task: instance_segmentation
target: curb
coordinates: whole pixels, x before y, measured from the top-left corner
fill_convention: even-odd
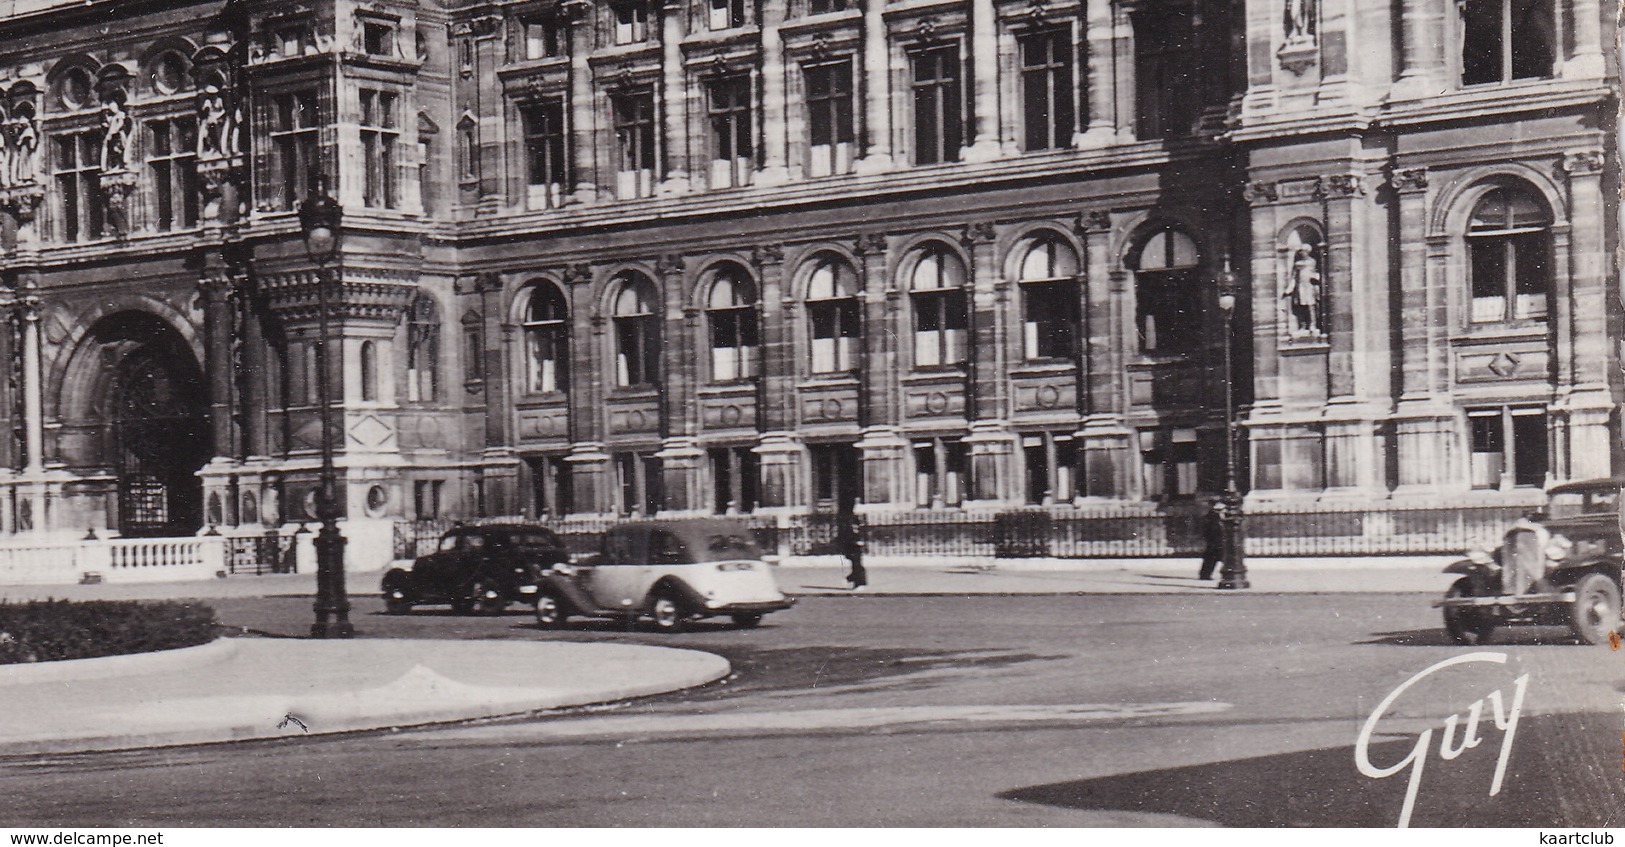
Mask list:
[[[26,685],[121,677],[183,670],[224,661],[236,653],[236,645],[231,638],[220,637],[208,644],[155,652],[108,656],[80,659],[4,665],[0,667],[0,686]]]
[[[39,737],[0,741],[0,756],[80,753],[230,742],[300,738],[496,718],[619,701],[665,693],[715,682],[733,671],[725,658],[698,650],[622,645],[599,645],[597,652],[613,654],[627,647],[642,655],[629,660],[641,669],[657,664],[661,674],[638,674],[643,680],[583,684],[578,678],[556,686],[487,686],[457,682],[418,664],[390,682],[364,689],[326,693],[297,692],[202,698],[180,702],[195,725],[136,732],[89,734],[56,738]],[[146,704],[147,717],[169,718],[174,712],[168,704]],[[651,650],[683,653],[681,657],[646,658]],[[445,702],[412,708],[402,705],[437,697]],[[615,664],[617,656],[595,657],[594,665]]]

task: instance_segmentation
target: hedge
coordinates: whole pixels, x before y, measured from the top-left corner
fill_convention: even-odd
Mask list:
[[[215,611],[207,605],[174,602],[88,601],[47,600],[18,603],[0,602],[0,665],[121,655],[187,647],[208,643],[216,637]]]

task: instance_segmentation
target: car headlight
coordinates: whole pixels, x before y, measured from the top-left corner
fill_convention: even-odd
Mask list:
[[[1480,545],[1468,550],[1466,554],[1468,560],[1476,564],[1486,566],[1491,566],[1495,565],[1495,557],[1493,551],[1484,546]]]
[[[1547,559],[1556,562],[1566,559],[1573,552],[1574,545],[1571,540],[1560,534],[1554,534],[1544,549],[1544,554]]]

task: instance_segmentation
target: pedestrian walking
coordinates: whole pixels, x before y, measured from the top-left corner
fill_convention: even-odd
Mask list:
[[[849,570],[846,580],[851,590],[858,590],[867,585],[867,577],[863,562],[865,544],[862,517],[855,513],[850,513],[841,516],[838,522],[837,533],[837,546],[840,553],[849,560]]]
[[[1227,557],[1224,548],[1224,527],[1227,505],[1223,498],[1215,497],[1205,515],[1203,521],[1204,552],[1198,579],[1205,580],[1213,578],[1215,566]]]

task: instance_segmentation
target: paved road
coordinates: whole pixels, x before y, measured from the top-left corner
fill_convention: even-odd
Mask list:
[[[751,632],[717,626],[668,637],[589,623],[559,635],[536,632],[523,614],[487,619],[421,612],[405,619],[377,615],[371,597],[357,601],[358,628],[372,636],[576,640],[671,644],[721,652],[738,671],[727,683],[612,708],[489,723],[350,737],[0,762],[0,825],[363,825],[811,826],[1394,825],[1410,770],[1378,782],[1355,772],[1353,745],[1368,714],[1394,688],[1437,661],[1473,652],[1445,644],[1425,599],[1416,595],[1231,596],[813,597]],[[1432,726],[1412,825],[1619,825],[1625,792],[1621,771],[1625,651],[1575,646],[1558,629],[1521,633],[1485,650],[1508,657],[1506,664],[1476,663],[1441,671],[1410,689],[1380,726],[1370,759],[1379,767],[1398,762]],[[1503,738],[1484,703],[1477,745],[1448,761],[1438,755],[1443,718],[1498,689],[1509,706],[1518,675],[1530,674],[1501,794],[1488,796]],[[262,635],[294,635],[308,627],[308,597],[213,600],[225,622]]]

